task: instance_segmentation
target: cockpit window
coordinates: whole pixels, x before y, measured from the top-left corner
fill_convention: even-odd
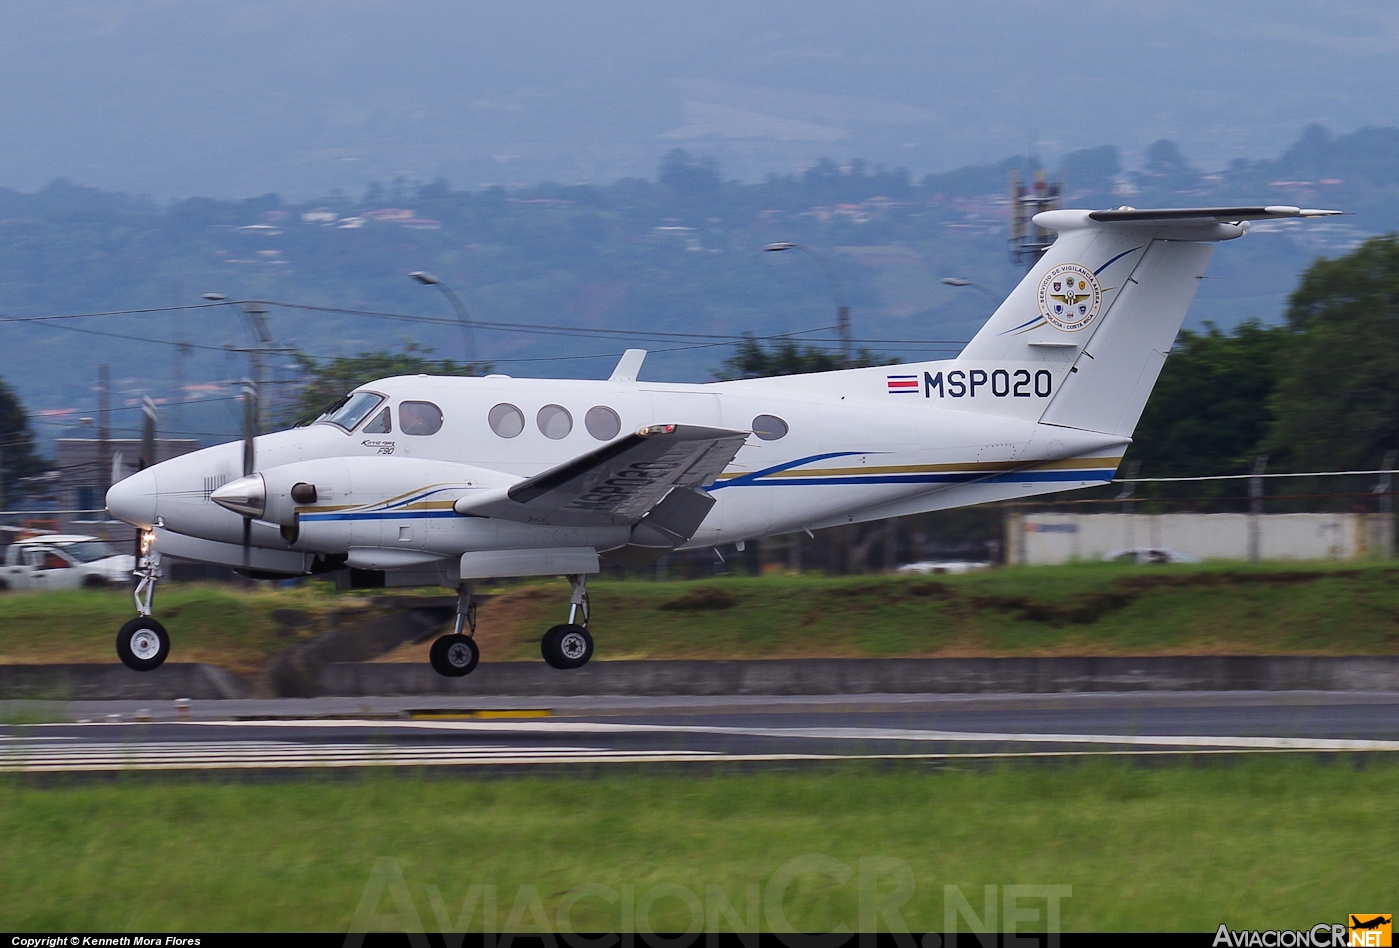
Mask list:
[[[363,433],[370,434],[384,434],[392,432],[391,409],[386,406],[371,421],[367,423],[363,429]]]
[[[382,396],[369,392],[354,392],[346,399],[343,404],[320,419],[318,423],[328,423],[336,425],[350,432],[384,400]]]
[[[442,428],[443,416],[439,407],[433,403],[425,401],[404,401],[399,406],[399,422],[402,433],[408,435],[431,435],[436,433]]]

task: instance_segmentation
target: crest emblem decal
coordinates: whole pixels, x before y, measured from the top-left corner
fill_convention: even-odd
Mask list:
[[[1038,306],[1044,320],[1062,332],[1077,332],[1089,326],[1099,313],[1102,301],[1102,290],[1094,274],[1080,264],[1066,263],[1052,268],[1041,280],[1038,295]]]

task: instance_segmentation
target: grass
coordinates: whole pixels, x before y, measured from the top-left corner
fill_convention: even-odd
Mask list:
[[[652,902],[648,921],[657,930],[689,927],[687,899],[713,906],[721,893],[743,917],[751,886],[758,886],[767,929],[779,868],[827,869],[796,875],[781,902],[787,919],[802,931],[860,925],[860,870],[884,894],[909,872],[914,890],[899,912],[913,929],[944,929],[944,886],[956,885],[980,916],[985,885],[1072,885],[1062,907],[1065,930],[1212,930],[1224,921],[1234,928],[1302,928],[1392,906],[1399,891],[1391,866],[1399,835],[1399,766],[1386,761],[1270,756],[1151,767],[1120,761],[1009,767],[973,772],[851,766],[820,772],[658,776],[610,769],[595,777],[471,779],[397,777],[234,784],[137,778],[43,789],[14,781],[0,784],[0,926],[12,931],[347,930],[358,912],[418,917],[429,930],[451,929],[474,885],[478,897],[494,893],[497,925],[530,925],[533,896],[551,928],[561,899],[587,885],[570,918],[578,931],[622,925],[618,901]],[[382,896],[360,907],[371,880]],[[480,902],[470,927],[483,925]]]
[[[360,594],[335,595],[319,584],[294,587],[193,584],[163,586],[157,595],[155,615],[171,629],[173,661],[207,662],[245,673],[258,672],[272,655],[296,643],[376,610],[372,597]],[[0,664],[84,662],[114,662],[113,644],[117,630],[136,613],[129,590],[73,590],[42,593],[11,593],[0,595]]]
[[[1208,564],[1158,567],[1100,564],[1004,569],[947,577],[874,576],[837,578],[814,576],[725,577],[693,582],[597,581],[591,587],[598,659],[1187,654],[1399,654],[1399,566],[1392,564]],[[371,595],[334,593],[324,581],[296,587],[171,586],[160,590],[156,613],[173,633],[175,661],[206,661],[246,673],[257,672],[276,651],[377,608]],[[111,662],[113,633],[133,612],[129,593],[77,590],[72,592],[0,595],[0,662]],[[485,661],[538,660],[538,636],[566,615],[567,586],[560,580],[507,587],[481,606],[478,636]],[[388,661],[426,661],[427,642],[384,655]]]
[[[730,577],[686,583],[608,582],[592,586],[593,624],[598,659],[1066,655],[1219,654],[1399,654],[1399,567],[1386,564],[1357,566],[1325,564],[1247,566],[1222,564],[1152,567],[1099,564],[1001,569],[948,577],[865,576],[835,579],[815,576]],[[560,581],[519,587],[482,606],[479,638],[485,660],[536,659],[539,634],[566,614],[567,586]],[[401,648],[386,660],[425,660],[426,644]]]

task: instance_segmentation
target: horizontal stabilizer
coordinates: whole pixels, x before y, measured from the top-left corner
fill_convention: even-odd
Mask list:
[[[1128,207],[1088,212],[1088,218],[1099,223],[1141,223],[1196,222],[1211,221],[1225,223],[1253,220],[1324,217],[1339,215],[1344,212],[1336,210],[1306,209],[1290,206],[1139,209]]]
[[[704,488],[725,469],[746,440],[749,432],[692,425],[653,425],[505,488],[458,500],[454,508],[457,513],[563,526],[636,524],[674,488]]]

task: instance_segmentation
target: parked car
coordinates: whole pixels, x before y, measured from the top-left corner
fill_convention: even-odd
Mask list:
[[[44,535],[17,541],[6,547],[0,571],[0,590],[47,590],[105,586],[129,582],[134,568],[134,555],[120,553],[107,542],[92,536],[74,535]]]
[[[930,560],[905,564],[897,567],[896,572],[902,574],[939,575],[944,574],[959,574],[987,568],[992,564],[987,562],[973,561],[943,560]]]
[[[1148,564],[1193,563],[1201,562],[1200,557],[1177,550],[1152,548],[1134,548],[1132,549],[1115,550],[1104,554],[1102,559],[1111,562]]]

